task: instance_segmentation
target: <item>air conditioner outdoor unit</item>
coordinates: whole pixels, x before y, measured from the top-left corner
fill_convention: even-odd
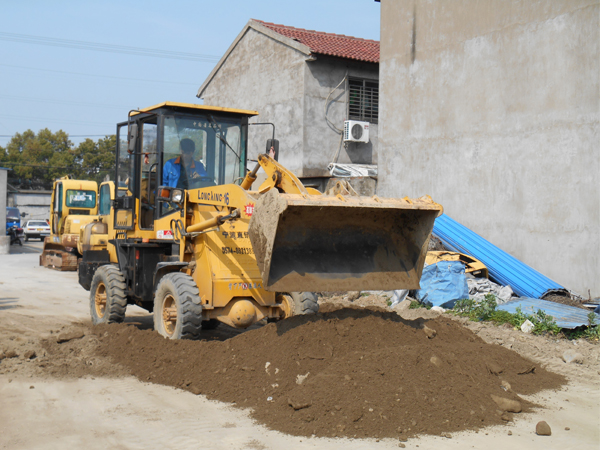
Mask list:
[[[369,143],[369,123],[360,121],[350,120],[344,121],[344,142],[354,142]]]

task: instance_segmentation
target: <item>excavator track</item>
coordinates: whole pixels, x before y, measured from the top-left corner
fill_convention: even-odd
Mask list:
[[[43,250],[40,256],[40,266],[41,266],[61,271],[77,271],[78,258],[76,254],[72,253],[69,249],[63,245],[60,238],[56,236],[45,237]]]

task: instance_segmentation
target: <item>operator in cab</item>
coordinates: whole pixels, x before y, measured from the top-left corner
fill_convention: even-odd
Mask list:
[[[163,183],[165,186],[174,187],[182,189],[193,189],[202,179],[206,180],[208,176],[203,164],[199,161],[194,160],[195,144],[190,138],[185,138],[180,141],[181,156],[170,159],[164,164],[163,171]]]

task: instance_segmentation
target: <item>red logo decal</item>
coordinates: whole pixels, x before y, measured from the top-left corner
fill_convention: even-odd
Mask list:
[[[249,217],[251,217],[253,214],[255,205],[252,203],[248,203],[250,204],[245,205],[244,210],[245,208],[245,214]]]

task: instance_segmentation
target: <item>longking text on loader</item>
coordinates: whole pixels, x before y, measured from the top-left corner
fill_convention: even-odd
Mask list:
[[[389,199],[352,195],[341,186],[333,196],[326,196],[313,189],[304,187],[297,177],[268,155],[261,155],[254,170],[246,171],[248,120],[257,112],[225,108],[167,102],[129,114],[128,121],[117,125],[116,181],[99,190],[99,217],[80,231],[80,245],[83,256],[79,268],[79,283],[90,291],[90,308],[93,324],[123,321],[127,305],[134,304],[153,312],[155,329],[167,338],[198,338],[202,328],[210,329],[222,322],[243,329],[264,318],[274,320],[319,310],[314,291],[418,288],[433,222],[443,209],[428,197],[417,199]],[[267,173],[267,180],[255,190],[251,189],[259,167]],[[184,165],[183,140],[187,149],[192,148],[194,160]]]

